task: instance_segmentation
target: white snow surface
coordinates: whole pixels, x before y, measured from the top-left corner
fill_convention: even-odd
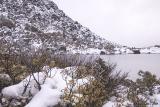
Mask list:
[[[104,107],[115,107],[115,106],[114,102],[109,101],[108,103],[107,101],[107,103],[102,106]]]
[[[47,85],[49,84],[44,84],[46,85],[43,85],[41,90],[36,94],[30,102],[30,103],[25,106],[28,107],[48,107],[54,105],[56,105],[59,101],[60,103],[60,96],[62,93],[56,89],[52,89],[52,88]]]

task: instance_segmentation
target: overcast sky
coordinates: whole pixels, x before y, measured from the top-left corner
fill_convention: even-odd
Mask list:
[[[97,34],[109,40],[123,45],[140,47],[153,45],[158,44],[160,44],[160,0],[53,0],[59,7],[62,10],[70,17],[74,20],[78,21],[78,22],[87,27],[92,31]]]

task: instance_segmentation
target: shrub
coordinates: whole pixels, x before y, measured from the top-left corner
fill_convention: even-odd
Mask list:
[[[112,96],[116,96],[117,92],[116,90],[120,84],[124,83],[126,77],[127,77],[126,73],[125,75],[120,75],[120,72],[116,73],[114,71],[115,65],[111,65],[111,64],[106,65],[104,61],[102,59],[98,59],[93,63],[87,64],[79,67],[74,75],[76,74],[76,79],[75,79],[74,77],[72,82],[68,84],[69,88],[66,89],[64,98],[65,100],[66,101],[72,104],[75,104],[71,106],[78,107],[101,107],[104,103],[104,102],[109,100]],[[86,76],[88,81],[86,84],[84,81],[84,84],[80,86],[78,86],[76,91],[72,91],[75,86],[75,80],[81,78],[85,78]],[[77,92],[79,96],[77,98],[77,94],[76,94]],[[75,96],[77,100],[75,101]]]
[[[139,106],[142,107],[146,107],[148,103],[149,101],[150,103],[151,104],[156,104],[156,102],[151,100],[150,97],[151,96],[154,94],[154,88],[155,86],[160,84],[160,82],[156,77],[155,75],[151,74],[151,72],[145,71],[147,72],[141,71],[139,71],[138,75],[141,77],[137,79],[136,82],[132,82],[130,85],[128,95],[128,99],[130,99],[134,104],[134,106],[139,107]]]
[[[149,93],[149,95],[153,95],[154,93],[154,88],[155,86],[160,84],[160,82],[156,77],[155,75],[151,74],[151,72],[145,71],[147,72],[141,71],[140,70],[138,74],[139,74],[140,77],[141,75],[141,78],[136,80],[136,84],[139,89],[140,92],[142,93],[148,91]]]
[[[12,80],[13,84],[17,82],[19,81],[16,81],[21,74],[22,72],[23,74],[23,71],[20,64],[19,66],[18,63],[16,61],[16,56],[15,55],[7,54],[1,54],[1,59],[0,57],[1,61],[0,59],[1,68],[3,68],[3,71],[2,69],[1,73],[8,74]]]

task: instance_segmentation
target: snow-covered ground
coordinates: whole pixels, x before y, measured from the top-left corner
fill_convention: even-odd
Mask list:
[[[35,73],[32,75],[30,75],[19,83],[18,84],[7,87],[2,90],[3,98],[4,96],[3,101],[7,100],[4,98],[14,98],[18,99],[19,98],[24,99],[30,97],[28,96],[33,96],[33,98],[31,100],[25,107],[48,107],[56,105],[60,102],[62,102],[61,96],[65,95],[64,94],[64,92],[69,85],[68,84],[74,81],[71,80],[74,80],[73,77],[77,68],[78,67],[68,67],[64,69],[54,68],[50,69],[49,67],[45,66],[42,71],[43,72]],[[119,86],[119,87],[117,90],[119,94],[119,98],[113,97],[109,99],[111,100],[107,102],[101,107],[117,107],[118,104],[121,107],[134,107],[132,102],[128,100],[127,96],[128,88],[124,86]],[[149,96],[149,97],[151,100],[156,102],[156,104],[154,105],[149,105],[146,107],[160,107],[160,86],[158,86],[154,88],[155,93],[153,96]],[[73,91],[76,91],[78,86],[81,86],[87,83],[88,85],[89,83],[89,78],[94,78],[92,77],[83,77],[85,78],[77,79],[76,80],[74,84]],[[41,87],[40,91],[36,82],[35,79],[38,80],[41,86]],[[79,93],[75,93],[75,96],[81,97],[81,94]],[[18,106],[18,103],[13,102],[15,106]],[[26,87],[26,91],[24,93],[24,91]],[[75,101],[77,100],[75,97]],[[150,102],[147,103],[150,104]],[[67,72],[67,76],[66,74]]]
[[[50,70],[49,74],[46,74],[46,72],[35,73],[32,75],[29,76],[18,84],[7,87],[2,90],[2,93],[5,98],[24,98],[29,97],[30,94],[35,97],[31,98],[33,99],[24,107],[48,107],[53,106],[59,103],[61,99],[60,98],[63,93],[64,93],[63,91],[67,88],[67,84],[72,80],[73,80],[70,75],[71,71],[73,73],[76,69],[76,67],[67,67],[69,68],[62,69],[54,68]],[[85,78],[84,78],[76,80],[75,88],[72,89],[76,91],[76,87],[88,83],[88,81],[87,77]],[[41,89],[39,92],[38,87],[38,86],[35,80],[38,80],[41,85]],[[67,75],[63,74],[67,72],[69,75],[65,76]],[[25,87],[26,85],[27,87],[25,88],[27,88],[25,92],[24,93]],[[34,74],[34,77],[33,76]],[[35,77],[35,79],[34,78]]]

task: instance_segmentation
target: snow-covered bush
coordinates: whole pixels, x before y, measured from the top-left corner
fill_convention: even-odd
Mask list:
[[[140,70],[138,74],[140,74],[138,75],[142,77],[139,79],[138,78],[136,82],[140,92],[144,92],[148,91],[149,93],[149,95],[153,95],[154,93],[154,87],[158,85],[160,85],[160,80],[157,79],[156,75],[152,74],[153,73],[146,71],[147,72],[141,71]]]
[[[134,106],[139,106],[146,107],[148,105],[157,105],[157,103],[156,99],[154,99],[152,98],[154,94],[159,94],[155,91],[158,91],[154,88],[156,88],[156,86],[160,85],[160,80],[157,79],[155,75],[154,76],[151,72],[145,71],[147,72],[142,71],[138,71],[140,72],[138,73],[140,77],[140,78],[137,79],[136,82],[132,82],[129,87],[128,98],[129,99],[133,102]]]
[[[102,59],[99,59],[92,63],[82,66],[78,67],[78,69],[72,75],[72,81],[70,81],[70,83],[66,84],[70,87],[66,89],[65,93],[64,98],[67,102],[67,103],[71,103],[72,106],[77,107],[101,107],[104,103],[104,102],[109,100],[112,96],[116,96],[118,94],[117,91],[116,91],[119,86],[120,85],[124,83],[127,76],[128,75],[120,75],[120,72],[116,73],[114,72],[114,68],[115,66],[108,64],[107,66],[105,63]],[[84,84],[79,86],[77,89],[77,90],[72,91],[75,86],[76,80],[80,78],[85,78],[83,77],[87,77],[88,82],[83,81]],[[77,99],[76,101],[74,100]]]

